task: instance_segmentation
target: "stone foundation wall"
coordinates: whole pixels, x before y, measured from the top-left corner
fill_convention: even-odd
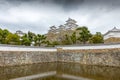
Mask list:
[[[94,65],[111,66],[115,66],[120,67],[120,48],[98,49],[78,49],[74,50],[70,49],[66,50],[68,49],[57,48],[57,50],[51,51],[49,48],[49,51],[28,51],[30,50],[22,51],[7,51],[3,50],[5,51],[0,51],[0,66],[11,66],[16,65],[31,64],[36,63],[53,62],[70,62],[84,64],[90,65]]]
[[[61,50],[57,56],[58,58],[57,60],[60,62],[70,62],[84,64],[91,65],[95,65],[110,66],[116,66],[120,67],[120,49],[93,49],[89,50]]]
[[[18,65],[29,64],[36,63],[51,62],[56,62],[57,60],[57,56],[56,52],[48,52],[34,51],[0,51],[0,66],[9,66]]]

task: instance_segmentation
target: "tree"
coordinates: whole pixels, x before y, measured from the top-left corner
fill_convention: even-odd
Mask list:
[[[77,39],[76,34],[76,32],[75,32],[70,36],[73,44],[76,44]]]
[[[80,40],[83,44],[87,44],[86,43],[92,35],[91,34],[87,27],[86,26],[82,26],[84,27],[80,27],[76,29],[79,30],[79,36],[78,40]]]
[[[57,41],[53,41],[51,45],[53,46],[51,47],[57,46],[55,45],[59,45],[59,42]]]
[[[9,33],[7,37],[6,36],[6,41],[4,41],[8,44],[12,44],[16,45],[20,44],[20,37],[16,34]]]
[[[69,35],[66,34],[64,40],[62,42],[63,45],[71,45],[72,43],[72,41]]]
[[[33,41],[34,43],[35,35],[36,37],[35,33],[28,31],[28,33],[24,35],[21,39],[21,44],[23,45],[30,46],[32,43]]]
[[[21,44],[23,45],[30,46],[31,42],[29,39],[27,34],[25,34],[22,38]]]
[[[7,35],[11,33],[6,29],[2,30],[1,28],[0,30],[0,42],[1,44],[5,44],[6,43],[5,40],[6,42],[6,37],[9,36]]]
[[[37,35],[36,37],[35,35],[35,45],[41,46],[42,43],[46,43],[46,36],[38,34]]]
[[[91,37],[89,41],[91,42],[89,43],[103,43],[104,42],[102,34],[100,32],[96,32],[96,34]]]
[[[2,37],[3,31],[4,30],[0,29],[0,43],[2,43]]]
[[[29,31],[28,30],[28,34],[27,35],[29,36],[27,36],[30,41],[30,42],[34,41],[35,35],[35,33],[33,33]]]

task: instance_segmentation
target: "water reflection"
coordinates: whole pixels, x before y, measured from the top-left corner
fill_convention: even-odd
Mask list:
[[[120,68],[116,67],[110,67],[94,66],[90,66],[77,64],[69,63],[43,63],[41,64],[36,64],[20,66],[8,67],[1,67],[0,70],[0,80],[120,80]]]
[[[88,78],[94,80],[120,80],[120,68],[116,67],[107,67],[103,66],[105,67],[101,66],[91,66],[85,65],[75,64],[61,63],[57,65],[60,67],[57,67],[57,74],[64,74],[62,73],[76,76],[82,76],[80,77]]]

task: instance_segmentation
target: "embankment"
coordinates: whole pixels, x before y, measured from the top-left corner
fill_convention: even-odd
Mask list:
[[[45,48],[29,47],[24,47],[8,46],[0,46],[0,66],[11,66],[16,65],[31,64],[35,63],[52,62],[70,62],[83,64],[92,65],[110,66],[113,66],[120,67],[120,44],[113,44],[111,45],[95,45],[79,46],[64,46],[53,48]]]

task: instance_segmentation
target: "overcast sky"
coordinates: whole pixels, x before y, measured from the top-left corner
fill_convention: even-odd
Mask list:
[[[10,31],[14,32],[17,30],[21,30],[25,32],[30,31],[37,33],[47,33],[47,31],[49,28],[49,27],[53,25],[58,26],[61,24],[65,24],[65,22],[69,17],[76,20],[78,25],[83,26],[87,26],[90,30],[92,33],[99,32],[97,31],[104,33],[109,30],[113,28],[115,26],[118,28],[120,28],[120,0],[0,0],[0,28],[7,29],[11,30]]]

